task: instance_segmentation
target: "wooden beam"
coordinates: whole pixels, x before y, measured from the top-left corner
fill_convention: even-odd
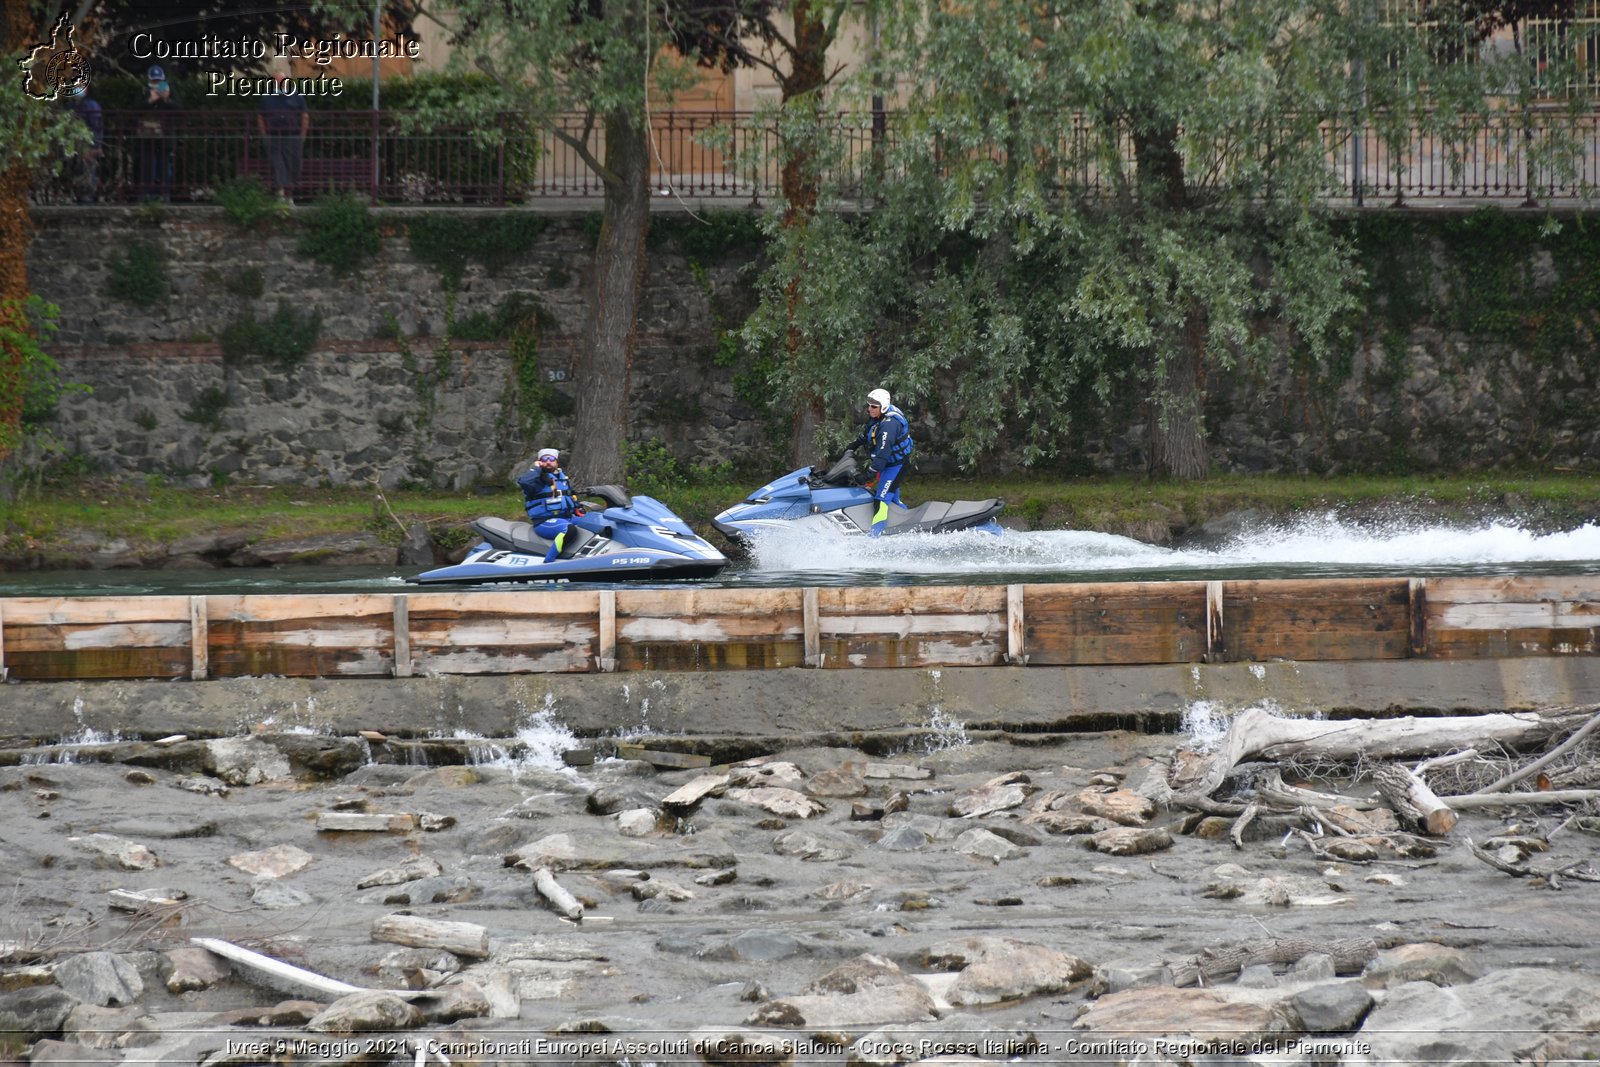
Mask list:
[[[1409,578],[1408,597],[1409,631],[1410,635],[1410,654],[1414,657],[1421,657],[1427,655],[1427,592],[1428,580],[1421,578]]]
[[[802,594],[802,620],[804,647],[804,662],[807,667],[820,667],[822,663],[820,628],[820,605],[819,592],[816,587],[805,587]]]
[[[393,673],[396,678],[412,677],[414,667],[411,652],[409,612],[409,602],[406,594],[396,594],[393,599]]]
[[[1225,655],[1224,606],[1224,583],[1219,580],[1208,580],[1206,584],[1205,625],[1205,637],[1206,645],[1204,659],[1207,663],[1221,662]]]
[[[1007,643],[1007,663],[1018,666],[1027,665],[1026,645],[1026,630],[1024,585],[1019,584],[1009,584],[1006,589]]]
[[[208,658],[209,648],[207,617],[207,598],[203,595],[190,596],[190,618],[192,655],[191,666],[191,679],[202,680],[208,678],[209,664]]]
[[[614,590],[606,589],[599,592],[598,608],[597,663],[600,672],[607,673],[616,671],[616,594]]]

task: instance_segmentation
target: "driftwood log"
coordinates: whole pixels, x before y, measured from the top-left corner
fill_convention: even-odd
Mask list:
[[[1173,986],[1182,987],[1233,977],[1245,968],[1257,964],[1291,964],[1309,954],[1324,953],[1333,959],[1336,973],[1345,974],[1358,972],[1377,955],[1377,942],[1369,938],[1357,938],[1321,941],[1297,938],[1279,939],[1255,939],[1235,946],[1207,949],[1188,960],[1172,967]]]
[[[374,919],[371,932],[372,940],[416,947],[444,949],[457,955],[473,959],[484,959],[490,954],[489,936],[486,928],[476,924],[428,919],[411,915],[393,914]]]
[[[581,921],[583,917],[583,906],[574,895],[561,886],[549,868],[541,866],[533,871],[533,881],[535,889],[549,904],[556,913],[572,921]]]
[[[1433,836],[1444,836],[1452,830],[1458,821],[1457,813],[1435,794],[1421,778],[1403,766],[1396,764],[1387,764],[1378,768],[1371,777],[1387,803],[1400,815]]]
[[[1565,706],[1526,712],[1420,718],[1321,720],[1281,718],[1260,709],[1249,709],[1236,716],[1216,752],[1184,764],[1176,764],[1172,784],[1175,802],[1185,803],[1188,797],[1205,797],[1217,790],[1237,763],[1254,756],[1276,759],[1305,755],[1341,759],[1364,757],[1388,759],[1491,744],[1515,748],[1571,729],[1595,715],[1596,706],[1582,707]]]

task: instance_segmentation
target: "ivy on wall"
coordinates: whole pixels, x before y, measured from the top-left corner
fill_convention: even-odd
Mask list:
[[[448,289],[458,288],[468,262],[477,261],[492,276],[527,253],[547,227],[549,221],[543,216],[520,212],[497,212],[490,216],[465,216],[454,213],[441,213],[409,220],[406,229],[412,255],[438,272]]]

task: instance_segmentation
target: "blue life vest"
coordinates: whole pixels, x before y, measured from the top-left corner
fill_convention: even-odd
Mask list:
[[[868,437],[876,469],[882,470],[894,465],[903,464],[912,454],[914,444],[906,417],[898,407],[891,404],[869,428]],[[892,434],[892,430],[898,428],[898,434]]]
[[[565,472],[559,469],[551,473],[533,468],[518,477],[517,482],[525,497],[525,509],[531,521],[538,522],[552,518],[570,517],[576,510],[576,501]]]

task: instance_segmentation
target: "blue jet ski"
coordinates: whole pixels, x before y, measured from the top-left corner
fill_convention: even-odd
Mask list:
[[[716,576],[728,563],[727,558],[655,498],[630,495],[617,485],[587,487],[581,494],[603,500],[604,510],[590,509],[574,516],[559,559],[543,562],[551,543],[535,534],[533,523],[490,517],[477,518],[470,526],[482,539],[461,563],[425,572],[406,580],[423,584],[518,582],[559,580],[601,582],[701,579]]]
[[[877,506],[869,490],[861,486],[854,455],[847,455],[825,470],[818,466],[796,470],[756,490],[746,500],[721,512],[712,522],[717,529],[732,540],[746,542],[764,532],[785,529],[813,530],[824,534],[867,535]],[[1004,508],[1004,500],[993,498],[981,501],[927,502],[908,509],[891,505],[883,536],[913,532],[945,532],[973,530],[999,535],[1003,530],[994,517]]]

